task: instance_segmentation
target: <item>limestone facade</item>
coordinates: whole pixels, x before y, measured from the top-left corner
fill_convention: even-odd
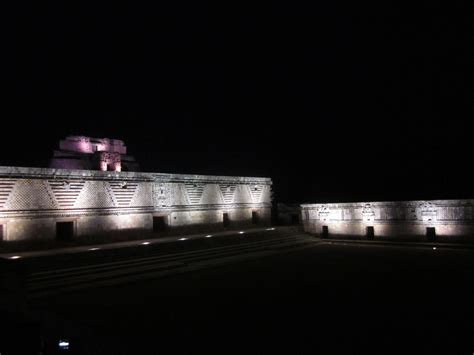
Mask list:
[[[0,167],[0,239],[7,241],[33,239],[56,238],[60,229],[70,230],[74,238],[91,234],[136,230],[150,231],[156,228],[168,228],[201,225],[221,225],[225,223],[229,226],[251,225],[253,223],[266,224],[270,222],[271,206],[271,179],[265,178],[215,176],[84,170],[39,168]]]
[[[305,231],[329,237],[346,237],[353,236],[386,239],[396,239],[455,240],[461,239],[474,241],[474,200],[470,199],[463,200],[442,200],[420,201],[340,203],[314,204],[301,204],[301,216]]]

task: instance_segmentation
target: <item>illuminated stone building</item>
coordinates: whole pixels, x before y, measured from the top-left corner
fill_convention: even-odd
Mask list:
[[[271,210],[271,178],[189,175],[123,171],[125,154],[126,149],[122,142],[117,140],[100,140],[84,137],[69,137],[60,144],[61,151],[56,153],[51,164],[59,168],[0,167],[0,239],[6,241],[55,238],[66,239],[105,233],[117,234],[122,231],[160,231],[174,228],[203,227],[234,228],[238,226],[264,225],[270,222]],[[103,153],[110,154],[105,159]]]
[[[442,200],[420,201],[382,202],[309,204],[301,205],[302,219],[305,231],[327,237],[343,237],[356,236],[371,239],[396,239],[443,240],[447,241],[468,240],[474,241],[474,200]]]
[[[101,138],[93,138],[82,136],[69,136],[59,142],[59,150],[54,151],[50,164],[50,168],[75,169],[111,171],[139,171],[139,167],[133,156],[127,155],[127,149],[123,141],[115,139]]]

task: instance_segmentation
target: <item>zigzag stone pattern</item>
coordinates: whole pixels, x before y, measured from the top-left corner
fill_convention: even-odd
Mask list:
[[[59,207],[64,208],[72,208],[74,205],[85,183],[84,181],[74,181],[70,182],[65,180],[63,181],[53,180],[49,180],[49,185],[52,191],[56,201]]]
[[[59,230],[72,231],[74,239],[84,235],[111,232],[118,233],[124,230],[153,231],[155,225],[164,225],[168,228],[197,225],[224,225],[224,215],[227,225],[238,226],[253,223],[252,214],[258,213],[258,222],[266,225],[270,221],[271,195],[264,192],[270,190],[271,178],[215,176],[106,171],[5,167],[0,167],[0,225],[5,225],[4,241],[58,237]],[[72,226],[59,228],[61,223]],[[257,191],[251,192],[254,186],[258,186]]]
[[[113,181],[115,182],[109,182],[110,187],[113,193],[114,198],[116,206],[121,207],[126,207],[130,205],[134,196],[138,186],[138,184],[133,182],[127,183],[129,182],[119,182]]]
[[[225,203],[232,203],[234,196],[235,191],[236,189],[236,185],[231,184],[229,185],[219,185],[220,190],[223,196],[223,198]]]
[[[115,207],[115,203],[112,196],[108,182],[104,181],[86,181],[86,182],[76,202],[75,207],[80,208],[108,208]]]
[[[16,179],[4,179],[0,180],[0,209],[4,208],[16,182]]]
[[[259,202],[262,195],[263,189],[264,189],[264,185],[255,185],[250,188],[252,198],[253,202]]]
[[[200,202],[204,189],[205,185],[201,183],[187,183],[189,184],[185,184],[186,189],[190,203],[193,204],[197,204]]]
[[[18,179],[11,193],[11,196],[7,204],[6,208],[10,210],[27,210],[50,209],[55,209],[55,202],[50,194],[49,194],[47,182],[40,179]]]

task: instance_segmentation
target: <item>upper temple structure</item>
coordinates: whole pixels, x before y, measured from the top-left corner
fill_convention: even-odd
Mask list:
[[[54,151],[50,164],[50,168],[90,170],[113,171],[119,172],[122,171],[139,171],[139,167],[133,156],[127,155],[127,149],[123,141],[115,139],[103,138],[93,138],[82,136],[69,136],[59,142],[59,150]]]
[[[272,179],[260,177],[220,176],[158,173],[154,172],[137,172],[138,166],[134,159],[126,154],[126,147],[122,141],[113,139],[99,139],[80,136],[70,136],[60,142],[60,149],[55,152],[49,168],[17,167],[0,166],[0,241],[34,240],[55,238],[63,240],[107,233],[115,236],[122,232],[161,232],[168,229],[184,228],[184,230],[234,228],[270,224]]]

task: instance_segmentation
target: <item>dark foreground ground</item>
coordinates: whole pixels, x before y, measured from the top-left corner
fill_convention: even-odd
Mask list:
[[[324,242],[301,251],[284,253],[255,260],[169,277],[73,292],[26,301],[28,312],[41,319],[41,328],[45,341],[51,343],[62,337],[72,342],[69,353],[96,354],[277,354],[473,354],[474,347],[474,250],[406,246],[383,246]],[[16,337],[26,330],[24,325],[18,325],[1,334]]]

